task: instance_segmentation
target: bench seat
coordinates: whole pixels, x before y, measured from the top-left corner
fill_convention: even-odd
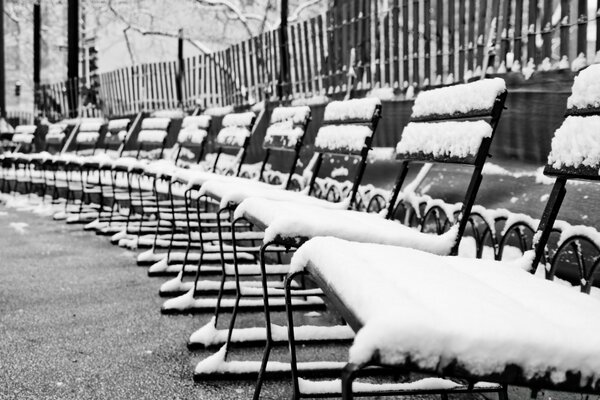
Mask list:
[[[567,389],[566,382],[573,379],[573,374],[581,373],[580,390],[600,393],[600,316],[597,311],[600,304],[597,298],[579,293],[576,288],[532,275],[527,269],[531,264],[534,252],[528,252],[520,259],[509,262],[440,256],[406,248],[356,243],[334,238],[315,238],[303,245],[292,258],[292,271],[307,270],[357,333],[349,354],[349,362],[360,365],[376,360],[377,364],[396,366],[409,364],[425,371],[438,372],[449,366],[475,378],[487,378],[496,374],[496,382],[516,384],[538,380],[539,387]],[[521,373],[519,380],[514,376],[515,366]],[[505,372],[512,369],[512,375]]]

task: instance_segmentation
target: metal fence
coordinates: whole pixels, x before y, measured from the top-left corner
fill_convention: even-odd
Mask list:
[[[418,89],[464,81],[483,72],[503,73],[508,70],[521,71],[526,75],[532,71],[576,67],[573,62],[583,65],[592,60],[600,46],[600,28],[596,13],[588,15],[588,0],[384,0],[338,0],[335,6],[322,15],[287,26],[284,46],[288,59],[289,71],[280,71],[282,30],[268,31],[219,51],[183,59],[180,66],[177,60],[136,65],[101,74],[99,92],[93,104],[105,115],[110,116],[160,108],[251,104],[256,101],[275,97],[278,83],[286,99],[330,95],[354,89],[388,88],[400,97],[411,87]],[[51,116],[67,115],[83,99],[76,81],[41,86],[37,107],[41,113]]]

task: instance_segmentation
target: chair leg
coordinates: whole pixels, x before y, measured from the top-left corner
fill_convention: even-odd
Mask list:
[[[356,372],[362,367],[356,364],[348,363],[344,368],[342,372],[342,400],[351,400],[354,398],[352,389],[353,383],[356,373]]]
[[[290,363],[292,380],[293,394],[293,399],[300,399],[299,376],[297,366],[296,344],[295,339],[293,317],[291,287],[295,277],[299,275],[303,277],[306,273],[303,271],[299,271],[290,275],[286,278],[284,286],[285,294],[285,300],[287,320],[288,338],[290,357]]]

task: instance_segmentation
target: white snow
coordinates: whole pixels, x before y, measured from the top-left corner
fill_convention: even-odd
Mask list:
[[[101,121],[91,120],[86,120],[81,122],[79,129],[80,132],[98,132],[101,128],[104,123],[104,121],[100,120]]]
[[[326,125],[320,128],[315,139],[315,145],[317,148],[329,150],[340,150],[344,149],[357,152],[359,151],[364,147],[366,138],[371,137],[373,133],[372,129],[368,126],[360,125]]]
[[[37,129],[37,125],[18,125],[15,129],[14,133],[17,134],[34,134]]]
[[[242,113],[229,114],[223,118],[222,125],[224,127],[243,127],[247,128],[251,126],[256,114],[252,112],[246,112]]]
[[[594,383],[600,376],[600,358],[596,356],[600,347],[600,338],[596,333],[600,328],[599,301],[563,285],[541,279],[528,273],[525,268],[532,261],[532,251],[513,262],[444,257],[400,247],[354,243],[332,238],[316,238],[303,245],[294,255],[291,266],[295,270],[309,267],[335,288],[340,298],[364,324],[358,333],[350,350],[349,361],[356,363],[368,362],[376,352],[386,364],[402,364],[408,357],[422,368],[440,368],[456,360],[459,366],[475,374],[488,374],[503,371],[507,365],[515,364],[522,368],[526,377],[549,375],[553,382],[563,382],[567,371],[582,372],[582,382],[590,378]]]
[[[76,138],[76,142],[79,143],[94,143],[98,140],[99,134],[98,132],[88,131],[82,131],[77,134]]]
[[[455,243],[457,235],[457,226],[452,227],[447,233],[440,235],[424,233],[392,220],[384,219],[377,215],[362,212],[319,207],[314,205],[272,200],[263,198],[247,198],[236,208],[235,217],[245,216],[251,220],[259,220],[266,227],[263,241],[266,243],[277,238],[310,238],[320,236],[331,236],[359,242],[378,243],[409,247],[432,252],[436,254],[449,254],[450,250]]]
[[[600,233],[593,227],[580,225],[574,226],[563,223],[561,225],[561,234],[557,246],[560,246],[568,239],[575,236],[582,236],[588,239],[597,246],[600,247]]]
[[[326,106],[324,114],[324,121],[328,122],[337,121],[357,120],[370,121],[374,116],[376,108],[381,105],[381,101],[376,98],[365,98],[361,99],[356,99],[341,101],[333,101]]]
[[[171,122],[170,118],[146,118],[142,120],[141,126],[141,130],[166,130]]]
[[[498,95],[507,90],[504,80],[499,78],[481,80],[470,83],[462,84],[420,92],[415,101],[412,111],[412,117],[424,117],[430,115],[450,115],[467,113],[474,110],[491,110]]]
[[[138,142],[143,143],[160,143],[164,140],[167,135],[167,131],[163,130],[149,129],[144,129],[139,132],[137,139]]]
[[[600,107],[600,65],[594,64],[584,69],[575,77],[572,89],[572,93],[567,102],[567,107],[583,109],[590,107]]]
[[[108,130],[123,130],[127,128],[130,122],[130,120],[125,118],[126,119],[118,119],[110,120],[108,123]]]
[[[450,121],[431,123],[412,122],[407,125],[402,133],[401,139],[396,148],[397,154],[413,154],[421,152],[437,157],[464,157],[476,155],[483,139],[491,137],[492,131],[492,127],[486,122],[481,120],[479,121]]]
[[[61,141],[64,139],[65,135],[64,130],[66,126],[62,124],[53,124],[48,127],[48,131],[46,135],[46,140],[55,141]]]
[[[211,107],[204,110],[203,114],[206,115],[217,117],[225,116],[226,115],[234,112],[234,108],[231,104],[230,106],[216,107]]]
[[[29,225],[28,223],[22,222],[12,222],[8,225],[18,233],[22,235],[26,233],[26,229]]]
[[[183,119],[185,116],[185,112],[179,109],[167,109],[165,110],[158,110],[153,112],[152,115],[153,118],[158,118],[179,119]]]
[[[369,151],[368,158],[369,162],[384,161],[395,160],[395,147],[374,147]]]
[[[212,117],[208,115],[201,115],[197,116],[188,116],[184,118],[182,124],[182,128],[187,128],[192,127],[207,130],[210,126],[212,121]]]
[[[328,104],[330,101],[329,97],[328,97],[324,95],[316,95],[318,96],[313,96],[311,97],[294,99],[291,104],[293,106],[309,106],[314,105],[312,106],[319,105]]]
[[[289,121],[293,122],[295,124],[306,124],[310,118],[311,112],[310,108],[307,106],[297,106],[295,107],[278,107],[274,108],[271,115],[270,122],[272,124],[280,122]]]
[[[303,136],[305,132],[303,128],[299,126],[294,126],[294,123],[290,120],[273,123],[271,123],[266,132],[264,140],[266,144],[273,142],[274,138],[280,137],[284,146],[291,147],[295,146],[298,140]]]
[[[207,131],[193,126],[188,126],[182,128],[179,133],[177,138],[178,143],[189,143],[200,144],[204,141],[207,136]]]
[[[458,383],[446,379],[438,378],[425,378],[413,382],[393,383],[381,383],[377,384],[357,381],[353,382],[352,389],[354,393],[368,392],[397,391],[439,390],[445,390],[456,389],[463,386]],[[341,393],[341,379],[321,381],[308,380],[300,378],[298,382],[299,386],[300,392],[304,394],[326,394]]]
[[[251,131],[245,127],[237,126],[225,126],[218,134],[216,140],[219,144],[234,146],[243,146],[245,140],[251,135]]]
[[[592,167],[597,167],[600,162],[600,116],[592,115],[594,116],[570,116],[565,119],[562,124],[555,132],[551,146],[551,151],[548,157],[548,164],[553,166],[554,168],[587,166]]]
[[[34,135],[29,133],[15,133],[12,138],[12,142],[17,143],[32,143],[34,139]]]

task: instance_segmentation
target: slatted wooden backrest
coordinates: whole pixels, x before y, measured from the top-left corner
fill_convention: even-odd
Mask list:
[[[142,150],[153,149],[160,149],[159,158],[162,158],[163,153],[166,143],[169,126],[171,123],[171,119],[164,117],[158,118],[150,117],[142,120],[141,127],[137,137],[137,151],[136,158],[139,158]]]
[[[67,138],[68,125],[62,122],[58,122],[48,126],[48,130],[45,137],[45,150],[47,151],[52,148],[56,148],[60,149],[64,143]]]
[[[11,140],[16,146],[15,151],[20,151],[21,147],[26,146],[31,146],[35,138],[35,134],[37,130],[37,125],[18,125],[16,128]]]
[[[103,120],[83,118],[80,123],[75,138],[75,153],[85,148],[92,148],[92,154],[94,153],[100,142],[102,133],[106,125]]]
[[[482,179],[482,170],[503,109],[507,93],[504,79],[494,78],[421,92],[415,100],[410,122],[405,128],[396,149],[398,160],[402,161],[399,174],[392,194],[387,213],[388,218],[392,217],[396,201],[409,168],[410,162],[458,163],[470,165],[474,167],[457,222],[458,226],[458,236],[451,254],[457,254],[459,244],[468,220],[462,216],[469,216]]]
[[[269,125],[266,131],[263,146],[265,150],[265,154],[258,179],[262,180],[264,171],[270,157],[273,151],[293,152],[293,156],[285,187],[288,188],[290,183],[298,162],[299,153],[302,146],[307,127],[311,117],[311,109],[307,106],[298,106],[294,107],[277,107],[272,110]]]
[[[195,153],[195,161],[196,163],[200,161],[203,155],[209,129],[212,123],[212,117],[208,115],[200,115],[196,116],[188,116],[183,119],[182,126],[177,138],[178,148],[175,161],[177,162],[180,158],[182,149],[187,149]]]
[[[360,159],[353,182],[353,186],[349,194],[350,206],[354,204],[356,194],[366,166],[367,158],[378,122],[381,117],[381,103],[379,99],[370,98],[341,101],[334,101],[328,104],[325,109],[323,124],[318,131],[315,140],[316,157],[309,185],[309,195],[312,194],[314,183],[320,170],[324,157],[343,155]]]
[[[237,113],[227,114],[222,121],[222,127],[217,136],[215,142],[217,149],[217,153],[212,168],[213,172],[216,172],[219,159],[221,155],[224,151],[238,154],[239,158],[236,173],[236,177],[240,173],[245,157],[248,146],[253,132],[256,116],[253,112]]]
[[[115,119],[109,120],[103,142],[104,151],[106,152],[109,150],[118,150],[126,141],[128,137],[128,133],[131,127],[131,120],[127,118],[123,118],[119,119]]]

